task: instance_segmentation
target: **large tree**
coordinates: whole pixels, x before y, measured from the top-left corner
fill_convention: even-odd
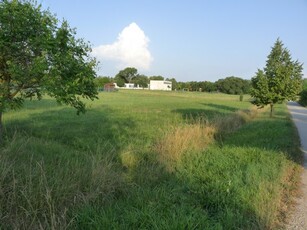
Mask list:
[[[132,80],[136,77],[137,77],[138,73],[137,69],[133,67],[128,67],[123,70],[120,70],[118,74],[115,77],[115,79],[121,79],[125,81],[125,83],[131,83]]]
[[[271,111],[270,116],[274,115],[273,114],[273,110],[274,104],[282,102],[286,100],[294,100],[301,91],[302,87],[302,73],[303,69],[302,64],[298,61],[293,61],[290,54],[289,50],[285,48],[281,40],[277,39],[269,55],[268,55],[265,68],[262,70],[258,70],[255,77],[252,78],[252,84],[251,95],[253,99],[252,103],[260,107],[263,107],[270,104]]]
[[[90,57],[91,50],[89,44],[83,40],[75,38],[75,30],[71,29],[66,21],[60,22],[48,11],[44,10],[38,5],[32,1],[14,0],[1,0],[0,3],[0,138],[2,134],[2,113],[8,109],[15,109],[21,107],[25,98],[30,98],[34,97],[41,99],[42,95],[46,93],[55,98],[58,102],[70,105],[76,108],[78,113],[85,112],[85,105],[81,99],[86,98],[92,99],[96,98],[97,92],[94,84],[96,60]]]
[[[131,81],[134,83],[139,86],[143,88],[147,88],[149,83],[149,80],[147,76],[143,75],[138,75]]]

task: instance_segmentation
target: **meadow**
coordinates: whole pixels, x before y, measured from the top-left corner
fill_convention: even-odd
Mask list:
[[[161,92],[130,90],[121,90],[117,92],[99,94],[99,100],[89,101],[87,114],[77,116],[74,109],[59,105],[52,98],[45,98],[40,101],[26,101],[23,109],[4,113],[5,142],[0,148],[0,229],[272,229],[282,227],[286,219],[286,213],[291,205],[291,199],[298,185],[302,155],[300,151],[297,133],[284,104],[277,105],[274,118],[270,118],[267,109],[257,110],[249,102],[249,96],[245,95],[243,101],[239,101],[239,96],[193,92]]]

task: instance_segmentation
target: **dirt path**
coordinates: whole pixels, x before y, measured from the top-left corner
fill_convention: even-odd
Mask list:
[[[307,109],[301,106],[295,102],[288,102],[288,108],[292,116],[292,118],[298,130],[300,136],[302,149],[304,153],[304,170],[302,174],[302,191],[303,195],[296,200],[297,206],[293,215],[290,220],[290,221],[286,229],[293,230],[291,229],[296,229],[300,230],[307,229]]]

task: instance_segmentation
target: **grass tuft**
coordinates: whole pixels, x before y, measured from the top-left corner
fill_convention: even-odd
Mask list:
[[[212,126],[206,121],[199,121],[192,124],[183,124],[179,126],[174,127],[170,127],[170,131],[167,131],[161,140],[157,144],[155,147],[155,150],[158,154],[159,161],[164,164],[167,164],[167,168],[171,171],[173,171],[176,163],[180,161],[183,155],[189,151],[200,151],[204,149],[208,144],[212,143],[214,136],[216,132],[216,128]]]
[[[209,121],[202,115],[196,118],[190,118],[184,123],[178,126],[169,127],[169,128],[155,146],[155,151],[157,152],[159,160],[162,164],[165,164],[169,171],[174,171],[177,163],[181,161],[182,157],[188,152],[202,151],[216,139],[220,140],[224,136],[237,130],[243,125],[257,116],[257,109],[250,110],[238,111],[228,116],[215,116],[212,121]]]

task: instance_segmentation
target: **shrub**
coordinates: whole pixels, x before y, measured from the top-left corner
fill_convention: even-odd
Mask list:
[[[300,98],[299,103],[304,106],[307,106],[307,89],[304,89],[300,94]]]

